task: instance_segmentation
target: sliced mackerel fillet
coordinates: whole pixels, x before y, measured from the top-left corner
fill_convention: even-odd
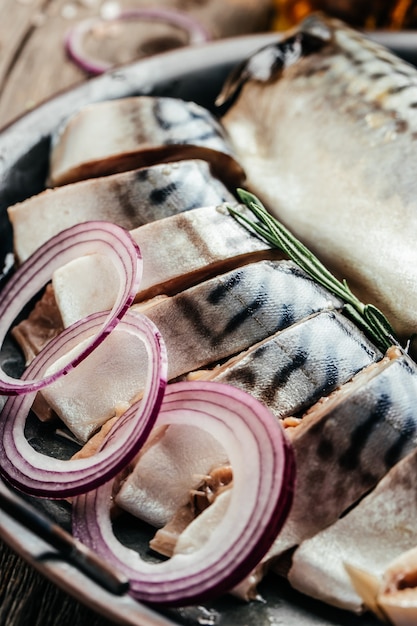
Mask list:
[[[210,370],[191,372],[189,379],[202,378],[233,385],[249,393],[268,406],[279,419],[297,415],[342,384],[346,382],[362,369],[383,357],[380,353],[355,325],[338,311],[320,311],[259,343],[250,347],[247,351]]]
[[[223,98],[231,97],[233,104],[221,119],[247,176],[246,186],[259,196],[276,216],[335,273],[346,280],[363,301],[373,303],[384,312],[398,334],[407,338],[417,331],[417,248],[414,241],[417,228],[417,180],[415,174],[415,146],[417,127],[417,69],[360,33],[335,20],[313,13],[287,36],[261,49],[235,70],[223,93]]]
[[[50,189],[8,208],[8,215],[13,227],[13,236],[14,250],[17,260],[21,263],[52,236],[73,225],[92,220],[100,220],[109,221],[130,230],[151,222],[195,208],[220,204],[224,202],[236,203],[236,199],[219,180],[212,175],[208,163],[202,160],[196,159],[155,165],[140,169],[67,185],[61,188]]]
[[[316,311],[343,307],[343,303],[313,281],[290,261],[258,261],[201,283],[172,297],[159,300],[143,312],[157,325],[166,345],[168,356],[168,376],[172,379],[196,369],[218,362],[239,352]],[[127,344],[125,357],[121,348],[119,360],[125,364],[114,370],[111,366],[117,347],[105,341],[91,356],[66,376],[44,390],[43,396],[72,432],[81,440],[85,440],[115,412],[121,396],[117,390],[118,378],[123,378],[123,385],[128,391],[124,398],[132,399],[143,390],[145,373],[139,365],[146,356],[141,354],[140,344],[136,351]],[[87,416],[88,428],[84,429],[82,414]],[[100,408],[96,407],[96,396],[100,396]],[[117,401],[112,400],[114,387]]]
[[[230,361],[212,371],[215,380],[235,385],[254,395],[266,404],[280,417],[312,403],[314,398],[320,397],[375,360],[381,358],[380,354],[355,326],[336,311],[322,311],[277,333],[271,338],[246,351],[243,356]],[[181,469],[185,448],[191,459],[196,456],[205,460],[205,455],[193,448],[194,434],[190,438],[190,443],[184,438],[174,435],[174,430],[171,437],[165,436],[157,440],[156,444],[141,457],[118,497],[118,505],[155,526],[165,525],[171,516],[188,501],[186,496],[199,482],[201,478],[191,480],[194,474],[208,474],[215,464],[214,458],[197,472],[186,467]],[[172,498],[172,491],[177,479],[173,475],[180,470],[185,481],[182,498]],[[152,511],[164,511],[164,518],[148,513],[148,508]],[[212,448],[207,444],[207,453]],[[223,371],[216,376],[215,371]],[[168,469],[175,463],[174,469]]]
[[[370,494],[365,497],[356,507],[330,527],[303,543],[294,554],[292,567],[289,573],[289,578],[292,585],[303,592],[337,606],[358,612],[363,611],[363,602],[361,597],[355,590],[345,565],[362,570],[375,577],[381,577],[394,559],[417,545],[417,453],[415,449],[391,469]],[[415,404],[404,411],[408,420],[409,438],[415,427],[413,420],[415,409]],[[411,393],[401,384],[402,392],[409,398]],[[403,600],[407,603],[407,593]],[[397,436],[400,442],[401,432]],[[413,620],[405,623],[413,624]]]
[[[51,153],[48,185],[54,186],[165,162],[187,159],[200,158],[209,162],[214,173],[231,189],[243,184],[244,172],[234,157],[225,132],[215,117],[206,109],[193,102],[165,97],[138,96],[95,103],[83,108],[64,123],[54,138]]]
[[[334,406],[332,402],[324,403],[322,412],[315,410],[310,413],[310,418],[294,429],[292,440],[298,464],[298,479],[293,507],[282,534],[277,540],[276,547],[289,548],[301,544],[294,557],[290,577],[291,584],[308,594],[354,610],[361,605],[353,591],[342,562],[351,560],[352,565],[362,565],[365,561],[357,561],[356,553],[363,555],[370,566],[377,544],[380,552],[392,557],[395,543],[404,548],[404,541],[416,541],[416,535],[410,536],[410,523],[405,526],[398,510],[403,506],[400,486],[397,500],[393,489],[393,497],[387,497],[386,507],[380,510],[378,504],[373,515],[367,512],[381,499],[378,495],[407,462],[400,459],[414,459],[417,441],[417,368],[407,355],[400,353],[398,357],[371,367],[373,375]],[[367,492],[372,492],[340,520],[335,521]],[[411,506],[415,507],[415,497],[408,492]],[[404,535],[400,541],[393,529],[398,526],[398,532]],[[409,471],[407,481],[414,481],[413,473]]]
[[[333,523],[350,507],[374,487],[393,465],[415,448],[417,441],[417,377],[415,368],[410,359],[397,349],[391,349],[383,360],[368,367],[328,397],[311,408],[296,427],[287,429],[295,453],[297,465],[297,481],[292,509],[282,531],[271,552],[277,554],[294,547]]]
[[[135,301],[139,302],[161,294],[172,295],[210,277],[247,263],[267,258],[282,258],[282,254],[238,224],[229,213],[226,206],[220,205],[192,210],[147,224],[131,231],[131,235],[139,246],[143,260],[143,275]],[[116,300],[119,287],[119,279],[109,258],[100,254],[92,254],[75,259],[54,272],[52,282],[56,299],[65,327],[90,313],[111,309]]]
[[[372,495],[359,502],[372,488],[377,495],[382,484],[401,467],[401,459],[415,458],[417,439],[417,381],[415,365],[397,349],[391,349],[385,358],[363,370],[350,381],[309,410],[297,427],[285,429],[292,443],[296,458],[297,478],[292,508],[282,530],[267,554],[251,574],[233,592],[246,599],[256,596],[256,585],[271,566],[281,575],[288,560],[289,551],[301,544],[295,554],[289,577],[291,584],[303,593],[346,608],[357,610],[361,603],[352,590],[348,576],[344,571],[343,564],[351,555],[362,554],[361,559],[351,558],[352,565],[364,566],[372,555],[366,548],[366,542],[373,536],[371,544],[382,553],[391,531],[397,524],[395,499],[379,514],[379,499],[375,507],[375,516],[380,522],[368,525],[367,511],[361,509]],[[409,529],[415,526],[414,522],[404,523],[405,516],[401,515],[398,522],[398,530],[409,536],[399,541],[399,549],[404,549],[405,541],[416,542],[415,532],[410,540]],[[413,514],[417,501],[408,491],[407,495]],[[396,549],[391,546],[386,555],[388,560]],[[358,528],[351,532],[358,515]],[[356,504],[345,517],[338,518]],[[402,495],[397,502],[402,506]],[[357,539],[362,534],[364,539]]]
[[[198,427],[187,427],[177,424],[171,424],[158,434],[154,441],[140,453],[132,471],[123,482],[115,500],[120,507],[157,528],[166,524],[179,507],[186,505],[190,500],[191,489],[196,489],[201,481],[213,468],[226,464],[228,460],[224,450],[220,443],[210,435]]]

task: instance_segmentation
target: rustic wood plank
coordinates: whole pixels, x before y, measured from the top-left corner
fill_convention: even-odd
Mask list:
[[[142,8],[156,5],[145,0],[0,0],[2,18],[0,22],[0,127],[4,125],[56,93],[87,79],[88,75],[69,60],[64,49],[64,38],[69,28],[86,18],[105,15],[113,8]],[[213,38],[222,38],[252,32],[267,30],[272,18],[273,0],[193,0],[164,0],[160,5],[185,11],[199,19],[210,32]],[[161,28],[161,26],[141,26],[138,22],[129,26],[124,23],[118,51],[112,38],[97,40],[97,45],[107,45],[107,51],[103,49],[103,56],[109,56],[118,62],[127,62],[146,54],[146,46],[141,48],[141,42],[151,28]],[[163,35],[157,31],[157,38],[162,41]],[[154,52],[151,45],[147,51]],[[4,11],[1,3],[6,3]]]
[[[64,35],[71,22],[61,15],[66,6],[70,6],[66,0],[51,1],[43,7],[39,6],[34,18],[35,23],[27,27],[26,36],[22,37],[18,53],[3,82],[2,94],[0,100],[0,127],[57,92],[85,79],[85,74],[67,59],[63,44]],[[16,12],[17,0],[5,0],[14,4],[11,10],[12,14]],[[80,19],[88,14],[88,9],[80,8]],[[4,29],[2,23],[1,27],[2,37]]]
[[[9,69],[14,59],[19,53],[24,41],[28,37],[36,22],[37,16],[42,9],[43,0],[28,0],[28,2],[16,0],[0,0],[1,19],[0,26],[0,94]]]
[[[0,540],[0,624],[7,626],[67,626],[86,624],[90,626],[111,626],[112,622],[97,614],[72,598],[38,573],[11,550],[4,542]]]

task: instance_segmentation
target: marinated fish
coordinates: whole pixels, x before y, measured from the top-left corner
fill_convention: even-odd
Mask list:
[[[85,107],[73,116],[58,133],[53,143],[50,159],[49,186],[55,186],[159,163],[194,158],[204,159],[209,162],[214,173],[232,189],[243,183],[244,173],[240,165],[235,159],[223,129],[215,117],[206,109],[194,103],[172,98],[139,96],[116,100],[100,102]]]
[[[309,445],[310,455],[305,465],[304,455],[299,480],[306,482],[292,515],[299,515],[298,527],[302,527],[301,510],[309,510],[309,520],[304,523],[307,529],[302,538],[306,539],[294,553],[289,579],[295,588],[329,603],[356,611],[362,609],[362,600],[355,591],[345,567],[345,563],[366,570],[375,575],[381,575],[391,560],[417,544],[416,462],[417,424],[416,403],[417,385],[416,366],[405,355],[393,361],[372,379],[366,389],[362,388],[354,405],[355,414],[360,417],[345,431],[340,422],[334,430],[330,421],[316,429],[321,435],[316,447]],[[310,518],[320,518],[326,522],[322,527],[336,521],[328,516],[327,510],[346,498],[345,494],[354,490],[356,497],[360,496],[356,481],[362,485],[362,496],[371,491],[354,508],[328,528],[312,537],[318,528]],[[330,461],[340,477],[331,480],[324,474]],[[320,507],[306,509],[309,500],[313,500],[320,498]],[[316,464],[311,464],[310,456],[315,456]],[[293,438],[298,455],[297,441]]]
[[[210,531],[211,526],[207,522],[205,513],[213,507],[217,508],[218,496],[233,487],[233,469],[229,463],[221,464],[217,463],[215,467],[200,476],[193,477],[193,488],[189,489],[186,502],[183,506],[179,506],[164,526],[159,528],[149,543],[151,549],[164,556],[171,557],[177,550],[179,539],[183,539],[185,530],[189,531],[190,525],[197,519],[204,525],[206,533]]]
[[[337,311],[322,311],[297,323],[250,348],[242,354],[211,370],[191,373],[190,378],[204,378],[236,386],[249,393],[268,406],[279,419],[299,414],[336,388],[349,380],[362,369],[381,358],[381,354],[347,318]]]
[[[49,341],[54,338],[64,330],[64,324],[59,310],[57,306],[53,290],[52,285],[48,284],[41,299],[37,302],[27,318],[15,325],[12,330],[12,334],[15,340],[22,350],[25,358],[27,366]]]
[[[401,337],[408,337],[417,330],[417,249],[414,242],[417,229],[417,182],[414,169],[417,122],[417,69],[336,20],[312,15],[286,38],[261,50],[236,69],[219,98],[219,103],[233,103],[221,118],[237,156],[247,175],[247,186],[339,277],[347,279],[351,287],[363,301],[373,303],[383,311]]]
[[[340,309],[343,305],[337,298],[313,281],[291,261],[261,261],[247,265],[199,284],[149,309],[146,314],[159,328],[167,346],[168,360],[176,370],[174,377],[209,364],[217,363],[317,311],[329,309]]]
[[[13,227],[13,241],[15,256],[20,263],[26,260],[33,252],[50,238],[66,228],[85,221],[94,220],[110,221],[130,230],[151,222],[195,208],[216,205],[226,202],[235,203],[236,199],[219,180],[212,175],[207,162],[196,159],[156,165],[150,167],[67,185],[61,188],[50,189],[8,208],[8,215]]]
[[[416,572],[417,574],[417,547],[413,547],[392,560],[381,576],[376,575],[349,564],[345,565],[351,579],[353,586],[363,601],[366,608],[372,611],[384,621],[388,620],[395,626],[414,626],[417,614]]]
[[[378,484],[375,489],[344,517],[340,519],[332,526],[303,543],[294,555],[292,568],[289,575],[291,584],[296,588],[314,597],[318,597],[328,603],[358,612],[363,611],[363,600],[354,588],[346,566],[366,571],[373,576],[380,577],[393,560],[417,545],[416,465],[416,454],[412,453],[395,466]]]
[[[157,433],[155,442],[147,447],[140,455],[132,471],[122,483],[115,499],[117,505],[139,518],[158,528],[166,524],[174,514],[178,508],[187,504],[190,498],[190,491],[197,488],[202,476],[206,476],[215,467],[225,465],[228,461],[225,451],[218,441],[198,427],[190,428],[178,424],[168,426],[163,433]]]
[[[381,357],[379,353],[357,328],[341,314],[335,311],[322,311],[297,323],[254,346],[243,354],[210,371],[192,373],[193,378],[198,376],[237,386],[250,393],[269,406],[279,419],[300,411],[348,380],[356,373]],[[166,479],[165,464],[151,459],[160,459],[165,452],[165,442],[159,439],[151,451],[147,452],[147,463],[142,459],[126,482],[128,487],[118,505],[155,526],[166,525],[155,536],[151,543],[152,547],[168,556],[177,550],[176,544],[183,545],[185,537],[196,532],[188,527],[199,512],[188,494],[201,493],[197,478],[188,477],[187,463],[179,471],[181,475],[177,489],[181,491],[181,496],[174,500],[172,495],[171,477]],[[261,580],[270,554],[258,569],[235,590],[235,594],[248,598],[256,597],[256,584]],[[210,514],[197,522],[207,530],[214,522]],[[214,460],[210,458],[209,468],[215,467]],[[183,447],[180,441],[177,445],[181,451]],[[171,446],[175,449],[175,443],[168,447],[169,455]],[[170,458],[167,467],[172,463]]]
[[[336,21],[313,16],[283,42],[263,49],[234,74],[224,92],[225,99],[240,94],[222,120],[233,146],[213,116],[196,105],[168,98],[141,97],[93,105],[78,113],[54,140],[49,184],[64,185],[9,209],[18,257],[21,262],[46,239],[68,225],[88,219],[109,219],[129,228],[144,254],[144,279],[135,306],[156,324],[167,346],[170,381],[184,375],[200,375],[243,388],[269,406],[285,424],[295,452],[298,470],[294,502],[286,524],[265,559],[233,593],[246,598],[256,596],[256,586],[269,566],[278,570],[295,548],[289,580],[295,588],[336,605],[360,612],[364,604],[343,564],[347,562],[380,577],[392,558],[416,544],[414,483],[417,435],[417,368],[398,347],[383,356],[342,313],[343,303],[317,284],[289,260],[268,259],[272,249],[236,224],[219,203],[236,201],[227,189],[243,184],[245,168],[251,190],[364,299],[382,308],[403,337],[415,331],[417,280],[414,240],[417,184],[411,175],[412,141],[417,135],[417,71]],[[203,483],[219,468],[229,467],[223,450],[197,429],[170,426],[152,434],[116,497],[118,506],[162,529],[151,546],[168,541],[172,554],[195,549],[226,511],[231,484],[194,520],[189,494],[201,496]],[[140,398],[145,383],[147,355],[140,341],[133,342],[116,328],[88,359],[37,396],[58,415],[79,441],[92,444],[92,436]],[[46,297],[55,318],[49,333],[33,337],[31,324],[14,329],[30,357],[56,332],[94,311],[111,308],[114,298],[110,267],[103,256],[82,257],[56,272]],[[194,372],[199,368],[211,368],[209,373]],[[33,316],[42,319],[42,307]],[[162,293],[168,297],[146,300]]]
[[[234,590],[234,594],[247,600],[257,596],[256,586],[271,567],[280,574],[287,573],[290,554],[298,545],[289,575],[290,584],[304,593],[350,610],[359,610],[361,602],[353,590],[343,562],[365,567],[373,563],[373,549],[378,554],[374,560],[385,559],[384,564],[415,542],[414,521],[407,522],[407,518],[414,516],[416,503],[409,491],[415,488],[414,477],[406,484],[407,494],[398,497],[390,478],[407,462],[407,474],[413,474],[415,468],[410,466],[410,459],[416,459],[417,431],[417,415],[415,405],[417,389],[416,366],[399,350],[392,348],[384,359],[365,368],[349,382],[311,408],[295,428],[287,428],[297,460],[297,480],[292,508],[282,530],[268,553],[251,574]],[[379,501],[387,495],[386,487],[382,496],[379,491],[385,483],[389,485],[389,502],[382,511]],[[175,532],[168,523],[169,542],[175,545]],[[396,528],[406,536],[397,542],[395,532]],[[398,506],[404,508],[404,513],[397,515]],[[372,494],[357,504],[374,487]],[[179,526],[178,533],[180,540],[183,529]],[[387,542],[392,544],[384,554]],[[406,499],[411,503],[407,506],[402,502]],[[386,516],[391,516],[385,526]],[[352,506],[352,511],[343,517]]]
[[[210,277],[246,263],[268,258],[282,258],[282,254],[245,229],[241,228],[229,214],[226,205],[220,205],[195,209],[147,224],[129,232],[139,246],[143,260],[143,272],[139,290],[136,296],[136,303],[161,294],[172,295]],[[106,256],[95,254],[78,258],[54,272],[52,281],[56,300],[65,326],[93,312],[111,309],[116,299],[119,283],[112,264]]]
[[[149,358],[145,347],[141,340],[115,328],[101,345],[97,347],[87,359],[68,374],[49,386],[36,397],[42,398],[42,404],[37,404],[39,409],[45,411],[45,406],[49,407],[58,416],[80,443],[85,443],[102,425],[115,416],[120,416],[143,392],[149,367]],[[48,369],[48,373],[52,373],[71,356],[72,352],[68,352]],[[74,349],[74,354],[82,344]]]
[[[157,301],[143,311],[157,326],[165,342],[168,356],[168,378],[172,379],[198,368],[213,364],[240,352],[259,341],[319,310],[342,308],[342,303],[323,288],[319,286],[290,261],[259,261],[236,269],[203,282],[174,296]],[[132,402],[143,388],[146,373],[139,365],[142,359],[146,364],[146,356],[140,342],[137,347],[126,345],[126,350],[106,341],[89,357],[68,374],[42,391],[43,397],[78,439],[85,442],[99,426],[116,413],[123,389],[126,402]],[[122,383],[118,386],[118,376],[113,376],[111,366],[116,350],[119,354]],[[139,368],[132,367],[132,363],[137,363]],[[95,400],[100,395],[100,404]],[[98,378],[96,371],[102,372]],[[114,341],[118,341],[116,333]]]

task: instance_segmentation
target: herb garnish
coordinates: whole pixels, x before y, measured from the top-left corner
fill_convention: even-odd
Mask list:
[[[244,226],[258,235],[269,243],[282,251],[311,277],[345,302],[345,311],[351,319],[361,327],[383,352],[394,344],[400,345],[395,338],[393,329],[383,313],[373,305],[362,303],[351,291],[346,281],[339,281],[332,274],[305,245],[300,242],[289,230],[270,214],[255,195],[242,189],[238,189],[237,192],[241,200],[251,211],[258,221],[254,221],[241,213],[236,208],[229,206],[228,210],[235,219]]]

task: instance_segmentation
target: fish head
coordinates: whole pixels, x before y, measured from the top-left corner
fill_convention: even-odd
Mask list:
[[[334,37],[333,32],[336,21],[325,18],[322,14],[316,13],[307,17],[296,29],[292,29],[276,42],[268,44],[257,51],[244,60],[234,68],[226,80],[221,91],[216,99],[216,106],[226,109],[233,104],[244,84],[250,81],[256,81],[260,83],[269,83],[279,79],[284,70],[298,62],[303,58],[320,51],[332,41]]]

